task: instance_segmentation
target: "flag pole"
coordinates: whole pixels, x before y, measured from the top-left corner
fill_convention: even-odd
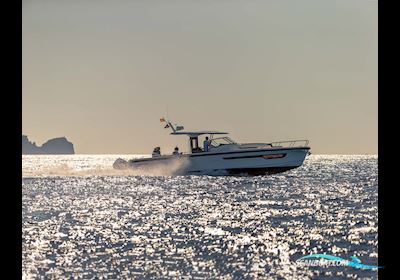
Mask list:
[[[173,133],[177,132],[176,131],[175,127],[174,127],[170,121],[169,122],[168,118],[166,119],[164,117],[160,118],[161,123],[162,122],[166,122],[168,127],[169,127],[172,129]],[[163,127],[166,128],[167,128],[167,127]]]
[[[171,122],[167,119],[167,122],[172,130],[173,130],[173,133],[177,132],[176,131],[174,127]]]

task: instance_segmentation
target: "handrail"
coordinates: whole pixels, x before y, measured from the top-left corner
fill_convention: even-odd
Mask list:
[[[272,145],[272,147],[279,147],[283,146],[288,147],[300,147],[298,146],[304,147],[308,147],[309,141],[310,140],[291,140],[287,141],[279,141],[268,143]],[[286,144],[288,145],[283,145]],[[300,144],[301,143],[303,144]]]

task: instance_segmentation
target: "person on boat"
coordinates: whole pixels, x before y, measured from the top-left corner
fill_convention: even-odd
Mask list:
[[[204,148],[204,152],[208,152],[209,150],[209,148],[210,142],[208,137],[206,137],[203,143]]]
[[[179,152],[179,148],[177,147],[175,147],[174,152],[171,154],[175,155],[179,155],[180,153]]]
[[[157,157],[161,156],[160,147],[156,147],[156,149],[155,147],[152,153],[152,157]]]

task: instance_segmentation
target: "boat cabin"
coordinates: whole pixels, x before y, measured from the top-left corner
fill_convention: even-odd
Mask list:
[[[199,139],[198,139],[200,135],[209,135],[210,144],[210,148],[216,148],[221,146],[222,145],[235,144],[237,143],[228,137],[222,137],[214,138],[214,134],[215,135],[229,134],[225,132],[211,131],[207,131],[187,132],[181,131],[177,132],[177,131],[170,134],[175,135],[187,135],[189,138],[189,146],[191,153],[195,153],[204,152],[202,148],[202,144],[199,145]]]

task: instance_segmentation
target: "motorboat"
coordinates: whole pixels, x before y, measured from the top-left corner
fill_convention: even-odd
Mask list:
[[[306,156],[310,154],[309,140],[296,140],[265,143],[238,143],[227,136],[228,132],[212,131],[184,131],[183,126],[174,125],[168,120],[163,118],[159,120],[166,123],[165,128],[172,128],[171,136],[188,136],[189,152],[164,155],[153,153],[152,157],[139,158],[131,159],[127,161],[120,158],[115,161],[113,165],[114,169],[126,169],[128,168],[150,172],[160,170],[166,170],[172,175],[264,175],[273,174],[287,171],[301,166],[305,160]],[[199,144],[199,137],[208,137],[209,141],[208,149],[202,148]]]

